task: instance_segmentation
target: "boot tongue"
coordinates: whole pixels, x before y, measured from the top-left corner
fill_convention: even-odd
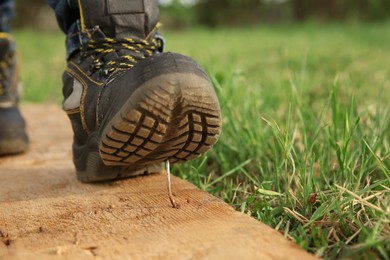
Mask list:
[[[132,38],[145,39],[154,28],[159,20],[159,13],[157,4],[155,0],[130,0],[108,0],[104,1],[88,0],[81,0],[82,23],[83,22],[86,29],[91,29],[98,25],[107,37],[114,38],[123,38],[127,37]]]

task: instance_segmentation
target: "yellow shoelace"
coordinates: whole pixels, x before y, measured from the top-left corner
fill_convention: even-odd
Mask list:
[[[6,74],[9,67],[12,63],[12,57],[8,56],[3,59],[5,60],[0,61],[0,95],[4,95],[6,92],[6,86],[4,85],[7,78]]]
[[[94,62],[94,68],[97,70],[103,70],[105,73],[110,74],[116,70],[127,69],[132,68],[139,59],[143,59],[148,57],[152,55],[158,49],[158,45],[155,39],[151,41],[141,40],[135,40],[131,38],[116,39],[108,38],[96,40],[90,40],[85,51],[86,55],[91,54],[95,57]],[[112,59],[108,61],[103,60],[105,56],[112,53],[117,53],[118,55]]]
[[[109,38],[108,37],[95,39],[91,37],[87,44],[81,48],[86,56],[92,55],[94,58],[93,70],[99,70],[106,76],[107,76],[118,70],[123,70],[132,68],[138,60],[147,58],[147,57],[151,56],[161,47],[159,41],[152,37],[161,25],[159,22],[145,39],[121,38],[117,39]],[[99,26],[90,31],[92,32],[99,31]]]

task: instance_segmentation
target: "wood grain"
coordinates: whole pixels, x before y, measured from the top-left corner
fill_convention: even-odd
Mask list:
[[[66,115],[56,105],[28,105],[21,107],[28,122],[28,129],[31,141],[30,151],[26,154],[0,158],[0,259],[189,259],[315,259],[313,257],[269,227],[241,213],[235,211],[221,200],[200,190],[193,185],[176,177],[172,178],[172,186],[175,199],[180,205],[180,209],[172,209],[167,193],[164,172],[115,182],[95,184],[83,184],[77,181],[71,159],[71,148],[72,132]]]

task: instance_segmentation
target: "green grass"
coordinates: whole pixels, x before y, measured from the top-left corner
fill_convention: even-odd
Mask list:
[[[66,66],[65,55],[65,37],[59,32],[41,32],[28,30],[14,31],[14,35],[18,47],[22,82],[23,84],[23,100],[35,102],[43,102],[43,101],[59,103],[62,101],[62,74]]]
[[[273,227],[311,253],[331,259],[344,258],[378,258],[389,259],[390,243],[390,23],[384,24],[352,26],[307,24],[300,26],[283,26],[210,30],[198,29],[187,32],[163,32],[167,40],[167,49],[192,56],[204,66],[211,76],[219,97],[223,116],[223,131],[219,142],[207,155],[187,164],[174,167],[175,174],[194,183],[201,188],[223,199],[237,209]],[[39,33],[19,30],[16,34],[23,58],[23,79],[25,87],[25,100],[36,101],[60,101],[61,72],[65,65],[63,43],[64,38],[58,33]]]

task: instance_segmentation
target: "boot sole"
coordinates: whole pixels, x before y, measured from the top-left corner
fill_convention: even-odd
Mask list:
[[[0,140],[0,156],[16,154],[22,153],[28,150],[29,145],[28,144],[27,137],[19,138],[17,138],[4,140]]]
[[[173,163],[185,162],[194,159],[208,150],[217,142],[221,129],[221,115],[218,100],[211,83],[203,77],[193,73],[172,73],[160,76],[148,81],[138,88],[106,126],[102,132],[99,145],[100,156],[105,166],[120,166],[132,171],[141,170],[152,165],[158,165],[166,161]]]
[[[5,106],[7,107],[0,106],[0,156],[10,155],[22,153],[28,150],[29,146],[29,142],[28,137],[26,133],[24,120],[17,106]]]

